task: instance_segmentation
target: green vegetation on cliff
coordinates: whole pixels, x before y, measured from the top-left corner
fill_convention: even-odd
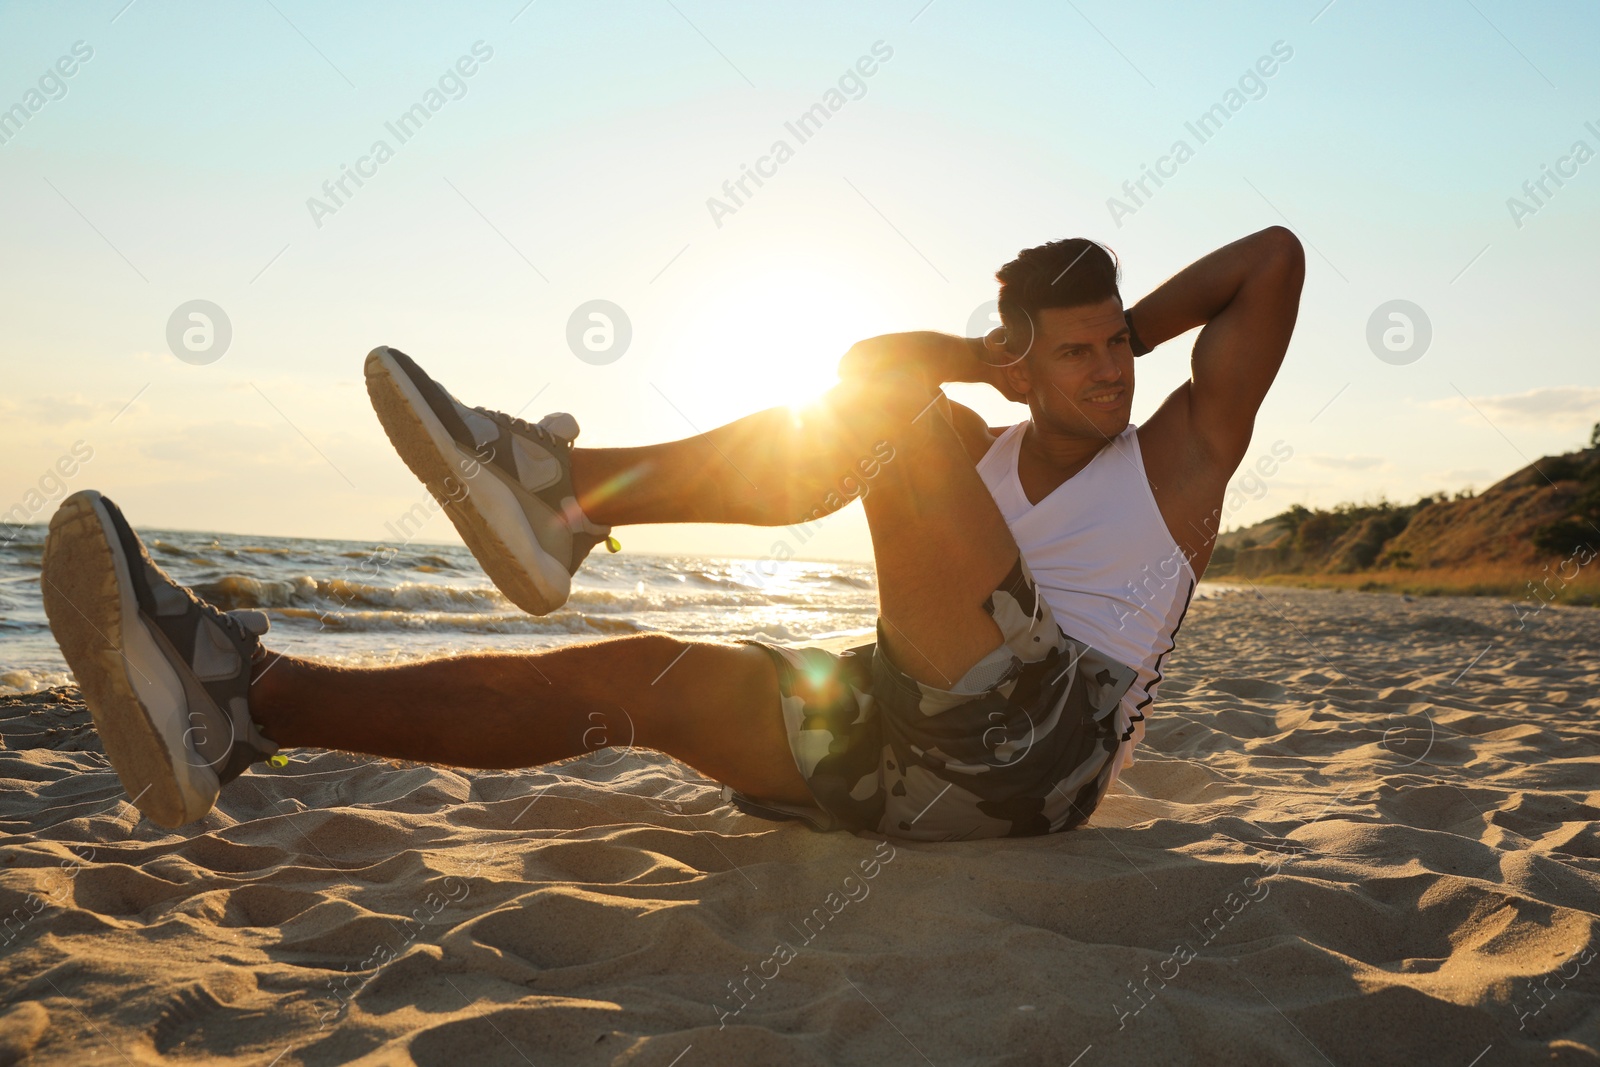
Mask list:
[[[1220,536],[1208,578],[1260,578],[1306,584],[1430,593],[1525,595],[1537,590],[1544,601],[1559,595],[1567,603],[1600,603],[1600,567],[1589,567],[1600,551],[1600,426],[1596,425],[1586,450],[1540,460],[1480,493],[1432,494],[1409,504],[1346,504],[1325,510],[1296,506],[1259,525]]]

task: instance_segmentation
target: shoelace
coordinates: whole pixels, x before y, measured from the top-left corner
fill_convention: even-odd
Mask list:
[[[557,448],[567,447],[568,443],[563,439],[557,437],[547,428],[518,417],[492,411],[483,407],[475,407],[473,410],[492,419],[503,419],[514,429],[533,436],[542,443]]]
[[[494,411],[480,406],[471,409],[493,420],[503,419],[514,429],[530,435],[554,451],[569,451],[573,446],[571,441],[556,435],[546,428],[542,426],[517,417]],[[621,542],[609,533],[602,538],[587,534],[581,535],[592,537],[595,544],[604,544],[609,552],[614,554],[621,550]]]
[[[249,650],[247,661],[253,662],[262,649],[261,638],[245,626],[241,620],[201,598],[188,587],[175,581],[151,559],[147,549],[141,552],[142,562],[150,581],[168,583],[181,590],[184,595],[200,612]]]
[[[248,650],[246,661],[253,662],[262,649],[260,636],[249,629],[236,617],[200,598],[185,586],[179,586],[205,617],[209,619],[220,627]]]

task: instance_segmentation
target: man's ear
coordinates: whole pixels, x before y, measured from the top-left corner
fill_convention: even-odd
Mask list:
[[[997,371],[999,375],[1015,394],[1025,396],[1033,390],[1032,369],[1026,356],[1021,358],[1003,348],[998,355],[1004,361]]]

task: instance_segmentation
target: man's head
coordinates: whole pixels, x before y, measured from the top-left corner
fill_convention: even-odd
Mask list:
[[[1119,265],[1109,250],[1092,241],[1072,237],[1025,250],[998,271],[1001,329],[992,334],[988,345],[992,360],[1004,365],[1003,377],[1030,407],[1034,421],[1041,429],[1071,436],[1106,438],[1120,433],[1128,424],[1133,392],[1133,357],[1118,287]]]

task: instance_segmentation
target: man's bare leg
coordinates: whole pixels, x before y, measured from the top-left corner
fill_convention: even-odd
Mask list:
[[[554,762],[612,746],[661,749],[737,790],[776,801],[806,805],[812,798],[796,768],[777,707],[778,691],[773,664],[758,648],[685,641],[651,633],[529,653],[465,655],[382,668],[350,668],[287,657],[270,657],[258,666],[250,707],[264,734],[284,747],[319,747],[474,768],[518,768]]]
[[[894,433],[895,461],[885,464],[863,502],[872,538],[886,651],[903,672],[923,684],[947,690],[1001,642],[1001,632],[984,605],[1020,558],[1014,539],[974,465],[990,439],[975,415],[954,405],[916,375],[891,375],[870,380],[859,385],[883,425]]]
[[[785,407],[766,410],[693,438],[640,448],[573,450],[573,476],[583,509],[594,521],[608,525],[696,521],[779,525],[813,519],[860,494],[867,512],[892,657],[909,676],[944,689],[999,643],[999,631],[982,606],[1019,556],[1013,538],[973,464],[990,441],[976,415],[943,399],[917,375],[901,374],[849,381],[832,389],[821,402],[798,415]],[[864,478],[860,463],[882,457],[885,443],[894,459],[871,464],[876,474]]]
[[[853,346],[840,363],[840,382],[815,403],[799,410],[786,407],[769,408],[688,439],[632,448],[574,448],[571,458],[572,481],[581,506],[594,522],[610,526],[645,523],[706,522],[782,525],[811,520],[837,509],[868,490],[885,442],[892,449],[909,421],[931,399],[938,384],[951,381],[988,381],[993,373],[979,357],[982,343],[928,333],[876,337]],[[967,409],[945,403],[940,408],[952,422],[973,464],[992,442],[980,418]],[[890,394],[915,408],[884,402]]]
[[[572,477],[581,508],[593,522],[608,526],[654,523],[699,522],[776,526],[802,521],[833,510],[858,494],[862,483],[861,462],[873,460],[872,441],[863,438],[847,424],[840,409],[849,401],[837,388],[822,402],[800,413],[783,406],[762,411],[693,437],[647,446],[627,448],[575,448],[572,453]],[[829,507],[830,493],[837,503]]]
[[[258,638],[267,628],[259,614],[225,615],[181,589],[157,567],[113,503],[86,490],[65,501],[53,521],[45,558],[46,609],[64,652],[88,693],[129,794],[154,796],[141,809],[168,827],[201,817],[215,800],[217,784],[183,768],[209,766],[227,775],[280,746],[323,746],[414,760],[493,768],[542,764],[620,742],[660,748],[752,797],[804,804],[810,795],[789,751],[774,663],[760,648],[685,643],[663,635],[645,635],[520,655],[463,656],[391,668],[352,669],[263,653]],[[744,458],[762,476],[782,474],[772,456],[806,456],[779,506],[804,498],[840,469],[854,475],[855,456],[886,455],[864,500],[879,563],[886,646],[904,672],[933,686],[947,687],[996,647],[1000,634],[983,605],[1016,560],[1016,550],[936,389],[889,375],[851,380],[837,389],[815,427],[769,438],[769,452]],[[183,687],[140,688],[130,655]]]
[[[776,802],[807,803],[811,797],[794,764],[778,705],[777,679],[769,657],[755,648],[686,642],[664,635],[641,635],[531,653],[462,656],[388,668],[343,668],[286,657],[263,664],[252,692],[252,712],[267,736],[281,745],[328,747],[399,758],[485,768],[530,766],[576,756],[605,745],[632,744],[662,750],[742,792]],[[895,458],[882,466],[864,500],[873,537],[888,651],[905,673],[932,686],[947,688],[1001,641],[998,628],[982,607],[1018,557],[1009,531],[973,466],[974,441],[951,423],[949,405],[912,380],[897,378],[841,386],[827,415],[834,432],[824,445],[815,432],[783,439],[764,426],[772,455],[804,443],[814,456],[845,457],[875,441],[891,441]],[[781,475],[751,447],[737,453],[763,476]],[[807,474],[833,478],[833,470],[819,462]],[[672,454],[670,445],[651,450],[655,461]],[[804,477],[789,483],[814,490]]]

